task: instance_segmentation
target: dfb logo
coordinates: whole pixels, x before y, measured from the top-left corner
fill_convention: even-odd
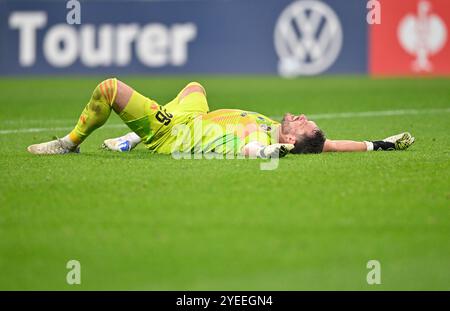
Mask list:
[[[275,48],[279,58],[279,73],[283,76],[288,77],[292,77],[300,75],[314,75],[325,71],[335,62],[341,50],[343,38],[342,29],[339,19],[336,14],[329,6],[322,2],[317,0],[299,0],[286,7],[279,17],[275,27],[274,37]]]
[[[425,0],[418,2],[417,15],[409,14],[404,17],[399,24],[398,31],[398,38],[400,43],[404,50],[416,57],[415,61],[412,64],[412,70],[416,72],[431,72],[433,68],[432,64],[429,59],[429,56],[436,54],[445,46],[447,35],[447,31],[445,23],[437,14],[431,14],[431,3]]]
[[[369,26],[369,66],[371,74],[384,76],[389,75],[395,76],[404,75],[450,75],[450,43],[447,37],[450,24],[450,1],[434,0],[417,0],[401,1],[379,0],[383,10],[382,24]]]

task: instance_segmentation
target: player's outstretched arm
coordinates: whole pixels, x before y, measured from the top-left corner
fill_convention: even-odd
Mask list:
[[[324,142],[323,152],[348,152],[367,151],[367,146],[365,142],[354,141],[348,140],[334,140],[326,139],[325,144]]]
[[[141,138],[135,133],[134,132],[130,132],[130,133],[120,137],[108,139],[103,142],[102,147],[102,148],[113,151],[124,152],[130,151],[134,148],[141,142]]]
[[[392,136],[391,136],[382,140],[376,141],[363,141],[363,142],[347,140],[331,140],[327,139],[324,145],[323,152],[347,152],[368,151],[391,150],[405,150],[414,143],[415,139],[410,133],[407,132]]]

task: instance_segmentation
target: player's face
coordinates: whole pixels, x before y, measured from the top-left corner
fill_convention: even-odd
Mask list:
[[[314,134],[315,131],[319,130],[319,129],[315,122],[309,120],[304,114],[298,115],[293,115],[289,113],[286,113],[282,121],[283,127],[283,131],[290,134],[297,135],[306,135],[310,136]]]

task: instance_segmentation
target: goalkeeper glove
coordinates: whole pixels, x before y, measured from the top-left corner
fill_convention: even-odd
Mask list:
[[[415,139],[409,132],[405,132],[400,134],[388,137],[380,141],[365,142],[367,146],[367,150],[369,151],[376,150],[374,151],[383,150],[405,150],[409,147],[414,143]]]
[[[103,142],[102,147],[103,148],[112,151],[126,152],[131,150],[135,147],[141,142],[141,138],[136,134],[134,132],[130,132],[130,133],[120,137],[108,139]]]
[[[260,151],[259,152],[259,157],[262,158],[271,158],[278,157],[280,158],[285,156],[294,148],[294,144],[273,144],[266,146],[262,147]]]

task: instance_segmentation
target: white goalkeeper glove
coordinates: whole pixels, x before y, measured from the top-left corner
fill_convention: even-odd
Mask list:
[[[414,143],[415,139],[408,131],[403,133],[399,134],[388,137],[380,141],[366,142],[367,148],[368,151],[389,150],[404,150],[410,147]]]
[[[260,149],[259,154],[258,154],[260,158],[273,158],[277,157],[281,158],[285,156],[294,148],[294,144],[270,144],[272,145],[265,146]]]
[[[388,137],[383,140],[385,142],[389,142],[394,143],[394,146],[395,150],[404,150],[411,146],[414,143],[415,139],[409,132],[405,132],[400,134]]]
[[[141,142],[141,138],[136,134],[134,132],[130,132],[130,133],[120,137],[108,139],[103,142],[102,147],[103,148],[111,151],[126,152],[131,150],[135,147]]]

